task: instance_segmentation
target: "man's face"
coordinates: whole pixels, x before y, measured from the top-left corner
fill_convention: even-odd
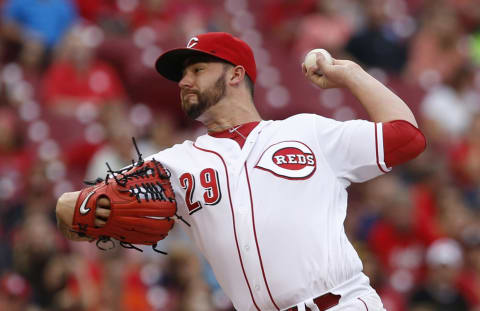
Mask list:
[[[191,119],[196,119],[203,114],[206,110],[215,105],[223,98],[225,97],[226,89],[226,68],[224,64],[217,62],[197,62],[189,65],[185,68],[183,77],[179,84],[181,91],[180,93],[182,109]]]

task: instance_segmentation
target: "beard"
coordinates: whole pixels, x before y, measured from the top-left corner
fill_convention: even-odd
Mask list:
[[[226,86],[225,79],[226,75],[225,71],[217,80],[214,85],[201,92],[199,91],[192,91],[188,94],[196,94],[197,96],[198,102],[195,104],[188,105],[182,97],[182,109],[186,115],[190,118],[195,120],[201,115],[209,108],[215,105],[225,96],[226,90]]]

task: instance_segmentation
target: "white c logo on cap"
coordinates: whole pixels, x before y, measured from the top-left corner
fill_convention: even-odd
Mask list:
[[[192,37],[189,41],[187,45],[187,48],[192,48],[198,43],[199,39],[196,37]]]

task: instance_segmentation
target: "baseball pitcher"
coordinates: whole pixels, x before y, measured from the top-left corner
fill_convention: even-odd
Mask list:
[[[80,191],[63,194],[58,200],[57,215],[60,229],[69,239],[106,241],[113,237],[127,247],[142,244],[155,246],[157,241],[164,238],[175,222],[184,228],[211,265],[218,281],[237,309],[242,311],[303,310],[384,310],[381,300],[362,271],[361,260],[346,236],[343,225],[347,210],[347,189],[352,182],[363,182],[389,172],[392,167],[412,159],[424,150],[426,143],[408,106],[396,95],[352,61],[334,59],[327,61],[322,53],[316,54],[316,66],[302,67],[306,79],[322,88],[347,88],[367,111],[370,119],[341,122],[313,114],[298,114],[284,120],[262,120],[253,103],[253,90],[257,74],[253,52],[246,43],[228,33],[205,33],[192,38],[185,47],[167,51],[158,58],[155,69],[166,78],[179,83],[182,110],[190,117],[203,123],[209,132],[193,141],[186,141],[139,161],[120,171],[109,170],[107,177]]]

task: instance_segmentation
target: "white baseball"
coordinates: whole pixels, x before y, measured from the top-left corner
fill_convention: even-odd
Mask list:
[[[306,54],[304,61],[305,66],[307,70],[311,67],[316,65],[316,53],[322,53],[328,63],[333,64],[333,61],[331,56],[329,52],[324,49],[313,49]],[[322,71],[318,70],[314,73],[321,75],[322,75]]]

